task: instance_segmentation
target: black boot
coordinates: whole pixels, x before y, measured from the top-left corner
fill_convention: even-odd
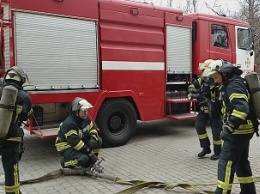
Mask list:
[[[207,154],[210,154],[211,153],[211,149],[209,147],[207,148],[203,148],[203,149],[198,155],[198,157],[203,157]]]
[[[212,160],[218,160],[220,156],[220,155],[215,153],[209,158]]]

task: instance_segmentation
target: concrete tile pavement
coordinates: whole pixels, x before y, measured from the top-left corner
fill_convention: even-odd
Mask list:
[[[216,182],[217,161],[213,161],[208,158],[212,155],[209,155],[203,159],[197,159],[197,153],[201,150],[194,127],[194,122],[177,122],[166,120],[161,121],[143,122],[138,124],[138,129],[136,134],[126,145],[115,148],[106,148],[102,150],[101,154],[106,160],[103,164],[106,174],[117,176],[125,180],[133,180],[158,181],[168,183],[191,183]],[[127,185],[120,185],[107,180],[97,179],[92,179],[87,177],[75,176],[63,176],[58,178],[43,182],[25,185],[21,187],[23,194],[50,194],[83,193],[96,194],[101,193],[110,194],[118,192],[130,187]],[[36,178],[60,168],[59,158],[54,147],[54,140],[42,140],[33,136],[25,135],[25,142],[26,149],[20,164],[20,172],[21,180]],[[251,144],[250,155],[250,159],[254,175],[260,177],[260,154],[259,150],[260,146],[260,138],[254,137]],[[141,194],[144,193],[165,193],[188,194],[189,192],[180,188],[176,188],[171,190],[153,189],[150,188],[137,192]],[[239,185],[233,185],[233,194],[239,193]],[[214,190],[216,186],[208,186],[203,189]],[[256,183],[257,189],[260,193],[260,183]],[[4,193],[3,186],[0,186],[0,193]],[[0,167],[0,174],[4,173]],[[212,137],[209,129],[209,137]]]

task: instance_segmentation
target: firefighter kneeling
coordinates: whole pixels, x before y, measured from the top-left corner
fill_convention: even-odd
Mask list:
[[[60,124],[58,131],[58,135],[55,143],[56,149],[59,153],[62,158],[61,160],[61,164],[63,168],[71,168],[80,167],[87,168],[92,166],[96,163],[98,159],[98,155],[102,144],[102,139],[98,136],[97,126],[93,123],[89,117],[89,111],[93,106],[86,100],[82,98],[76,97],[73,101],[71,105],[71,109],[72,113]]]

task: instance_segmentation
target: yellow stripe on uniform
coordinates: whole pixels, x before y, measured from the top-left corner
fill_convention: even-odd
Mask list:
[[[237,98],[238,99],[242,99],[242,98],[248,102],[248,98],[246,94],[236,93],[234,93],[229,96],[230,103],[233,99]]]
[[[71,147],[67,142],[59,142],[61,143],[56,143],[55,146],[58,152],[59,152]]]
[[[65,137],[68,138],[68,136],[73,135],[78,135],[77,131],[75,130],[70,130],[69,132],[65,134]]]
[[[213,144],[216,145],[222,145],[222,141],[220,140],[216,141],[213,141]]]
[[[239,111],[235,109],[234,108],[231,114],[231,115],[241,119],[244,120],[246,119],[247,115],[247,113],[240,111]]]
[[[11,137],[6,140],[10,141],[21,142],[22,141],[22,137]]]
[[[31,109],[27,114],[28,117],[32,115],[33,111],[33,109]]]
[[[223,189],[223,194],[224,194],[231,190],[232,188],[232,184],[230,184],[231,172],[231,167],[233,163],[232,161],[228,161],[226,166],[225,173],[224,182],[221,183],[223,183],[221,188]]]
[[[238,180],[240,184],[246,184],[253,183],[254,182],[254,178],[251,176],[247,177],[238,177]]]
[[[20,187],[19,180],[19,178],[18,167],[19,169],[18,164],[17,162],[13,167],[14,167],[14,173],[13,171],[14,175],[13,173],[14,178],[13,183],[14,181],[14,185],[10,186],[5,186],[5,189],[6,193],[12,193],[19,194]]]
[[[228,184],[222,181],[218,180],[217,182],[217,186],[222,189],[223,189],[223,194],[225,194],[232,189],[232,184]]]
[[[204,139],[208,137],[208,135],[206,134],[200,134],[202,135],[198,135],[199,139]]]
[[[236,131],[232,134],[249,134],[254,133],[254,129],[253,128],[251,129],[242,129],[234,130]]]
[[[74,147],[76,150],[80,150],[84,145],[84,143],[81,139],[78,144]]]

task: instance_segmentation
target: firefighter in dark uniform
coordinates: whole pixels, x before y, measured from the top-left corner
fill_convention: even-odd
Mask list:
[[[97,161],[100,150],[102,144],[102,140],[99,136],[97,129],[97,126],[93,123],[89,117],[89,109],[93,107],[88,101],[82,98],[76,97],[71,104],[71,108],[72,112],[60,125],[58,131],[58,135],[56,139],[55,146],[62,159],[61,160],[61,164],[63,168],[71,168],[80,167],[87,168],[93,165]]]
[[[209,121],[211,126],[213,137],[214,154],[209,158],[212,160],[216,160],[220,158],[221,148],[222,142],[220,138],[220,134],[222,127],[221,115],[220,110],[220,103],[218,97],[219,91],[219,87],[213,87],[213,80],[210,80],[208,76],[205,76],[205,74],[208,74],[208,70],[207,66],[214,60],[209,59],[204,62],[204,67],[202,68],[203,72],[201,77],[195,80],[188,88],[188,93],[189,91],[188,97],[193,98],[197,98],[199,102],[199,109],[195,125],[196,131],[200,142],[200,146],[203,148],[201,152],[197,154],[199,158],[203,157],[207,154],[211,153],[210,145],[210,141],[207,134],[206,127],[207,122]]]
[[[27,76],[21,67],[15,66],[7,71],[1,84],[0,91],[2,95],[3,88],[7,85],[11,85],[17,88],[18,90],[15,109],[14,109],[12,121],[10,125],[9,130],[5,138],[0,139],[0,154],[2,158],[3,167],[5,175],[5,190],[6,194],[21,194],[20,189],[19,168],[18,163],[21,158],[21,155],[23,151],[23,139],[24,133],[22,128],[23,121],[27,121],[27,120],[32,114],[32,108],[31,99],[29,95],[23,90],[22,86],[26,81]]]
[[[214,194],[230,194],[234,177],[234,172],[237,175],[241,190],[240,194],[256,194],[256,190],[249,160],[248,161],[250,139],[252,138],[255,131],[258,127],[258,122],[255,115],[252,113],[249,101],[250,98],[246,83],[241,77],[242,71],[236,67],[222,60],[217,60],[212,62],[209,67],[211,70],[208,75],[213,78],[215,83],[223,85],[222,90],[222,103],[223,125],[223,130],[221,133],[221,137],[224,142],[221,155],[218,164],[218,177],[217,188]]]

